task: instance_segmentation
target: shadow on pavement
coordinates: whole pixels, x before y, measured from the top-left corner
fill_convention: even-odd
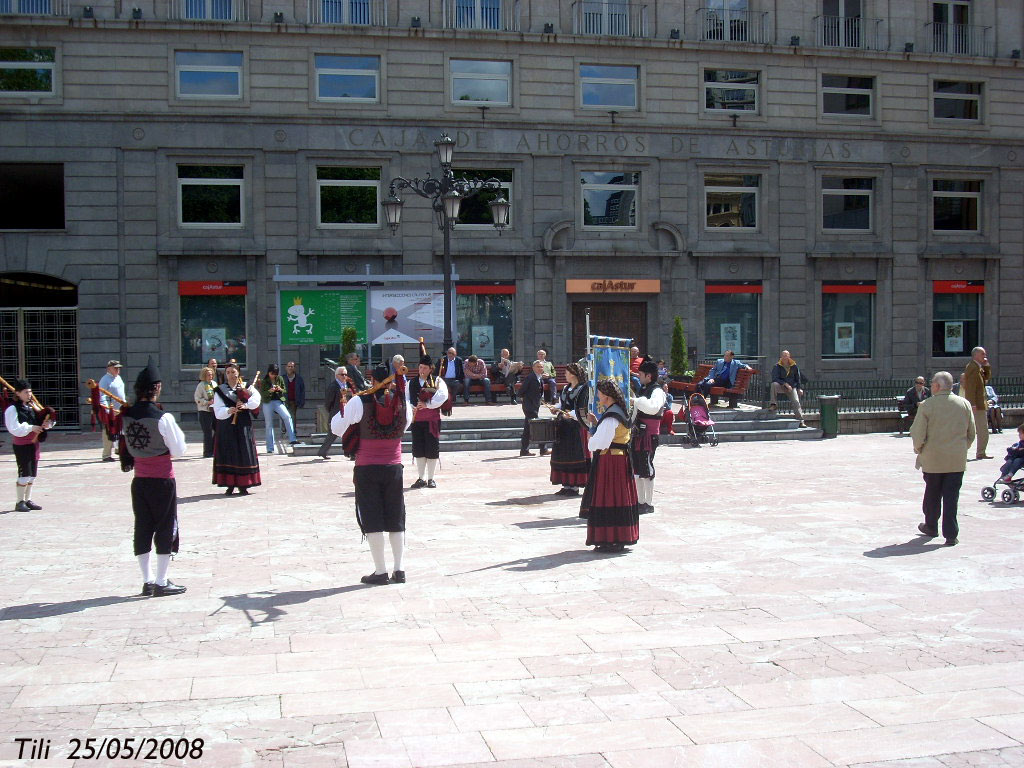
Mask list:
[[[113,605],[140,600],[148,600],[148,597],[140,595],[130,596],[110,596],[56,603],[35,603],[16,606],[10,606],[0,611],[0,621],[44,618],[65,615],[84,611],[88,609]]]
[[[509,461],[517,460],[524,457],[522,457],[517,454],[513,456],[495,457],[480,460],[480,463],[487,463]]]
[[[185,504],[227,497],[223,490],[221,492],[202,494],[186,497],[178,498],[178,504]]]
[[[522,572],[553,569],[560,566],[578,562],[588,562],[594,559],[594,554],[590,549],[583,550],[568,550],[560,553],[520,559],[497,564],[464,572],[452,574],[454,576],[496,569],[505,569],[511,571]]]
[[[527,506],[541,504],[550,501],[556,501],[568,498],[553,492],[552,493],[538,494],[531,496],[486,502],[485,504],[491,506],[518,505]]]
[[[514,523],[513,525],[522,529],[534,529],[547,530],[568,525],[585,525],[587,521],[576,516],[558,519],[545,519]]]
[[[919,536],[909,541],[899,544],[888,545],[864,552],[863,555],[870,558],[882,558],[913,555],[920,554],[944,548],[944,544],[928,544],[932,539],[923,536]]]
[[[328,597],[353,591],[372,588],[368,585],[359,584],[326,589],[299,591],[245,593],[220,597],[224,604],[210,615],[214,615],[224,608],[229,608],[243,612],[251,626],[276,621],[287,613],[281,607],[301,604],[316,599]],[[264,613],[263,619],[254,619],[254,612]]]

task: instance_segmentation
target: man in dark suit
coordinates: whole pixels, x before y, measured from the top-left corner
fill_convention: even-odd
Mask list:
[[[357,353],[353,352],[346,355],[346,363],[345,370],[356,391],[362,391],[367,388],[367,384],[360,367],[360,359]]]
[[[325,404],[328,414],[328,422],[340,410],[343,404],[343,394],[347,389],[348,385],[346,380],[347,372],[347,367],[337,367],[335,371],[335,378],[327,385]],[[325,439],[318,452],[319,457],[326,460],[330,458],[329,451],[337,436],[329,429]]]
[[[529,450],[530,436],[530,420],[538,418],[541,401],[543,394],[543,384],[544,364],[538,360],[533,363],[532,373],[523,376],[519,395],[521,400],[525,419],[521,440],[520,456],[534,456]],[[548,454],[548,445],[543,442],[540,446],[540,452],[542,456]]]
[[[447,349],[446,357],[439,359],[437,370],[437,375],[444,380],[449,392],[449,396],[452,402],[463,391],[468,397],[468,390],[464,390],[465,382],[464,362],[462,358],[457,356],[455,347]]]

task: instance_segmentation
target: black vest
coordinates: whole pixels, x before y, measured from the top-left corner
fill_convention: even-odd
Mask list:
[[[169,450],[158,428],[159,421],[165,414],[153,402],[143,401],[121,410],[122,432],[128,451],[133,458],[150,458],[167,454]]]

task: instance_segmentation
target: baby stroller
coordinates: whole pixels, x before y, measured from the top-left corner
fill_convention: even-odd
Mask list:
[[[715,422],[710,418],[707,402],[701,393],[693,393],[685,405],[685,421],[687,430],[686,441],[698,448],[702,442],[715,447],[719,442],[714,426]]]
[[[1001,501],[1006,504],[1011,504],[1018,503],[1024,493],[1024,477],[1012,477],[1008,480],[1004,480],[1001,475],[991,486],[986,486],[982,488],[981,493],[982,499],[990,502],[994,500],[998,492],[996,486],[1001,485],[1007,486],[1002,491],[1000,495]]]

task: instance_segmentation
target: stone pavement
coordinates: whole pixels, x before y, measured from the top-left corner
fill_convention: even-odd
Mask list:
[[[657,514],[641,518],[641,542],[625,556],[596,555],[587,550],[577,502],[552,495],[544,459],[489,453],[444,454],[438,489],[408,492],[408,584],[364,588],[358,578],[372,569],[353,517],[350,462],[262,455],[265,484],[250,496],[225,498],[209,484],[210,463],[194,456],[177,462],[183,547],[170,576],[189,590],[181,597],[137,598],[140,580],[130,543],[129,476],[99,461],[99,436],[57,436],[46,446],[36,498],[43,512],[0,514],[0,761],[26,765],[65,764],[71,738],[202,738],[201,759],[88,761],[106,765],[283,766],[565,768],[898,766],[902,768],[1024,766],[1024,506],[981,503],[977,491],[996,476],[998,460],[970,463],[961,500],[961,545],[950,549],[916,536],[922,486],[907,437],[864,435],[807,443],[745,443],[658,452]],[[50,760],[17,761],[17,737],[51,739]],[[0,466],[13,505],[14,462],[5,446]],[[1013,434],[993,436],[990,451],[1000,456]]]

